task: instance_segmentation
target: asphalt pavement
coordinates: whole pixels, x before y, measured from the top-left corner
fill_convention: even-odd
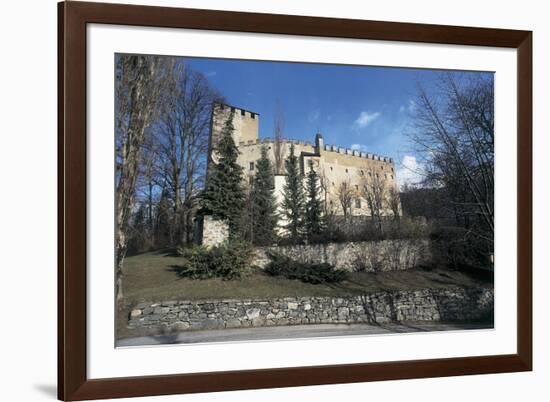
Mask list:
[[[159,335],[128,338],[117,341],[117,347],[128,347],[170,344],[186,344],[220,342],[224,343],[242,341],[277,340],[286,339],[370,335],[409,333],[438,331],[489,330],[493,328],[493,324],[464,323],[414,322],[403,322],[379,325],[361,324],[323,324],[242,328],[175,332]]]

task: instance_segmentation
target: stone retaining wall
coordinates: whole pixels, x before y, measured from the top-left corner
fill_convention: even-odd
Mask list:
[[[253,264],[263,268],[269,263],[268,253],[280,254],[302,262],[313,262],[317,263],[326,262],[340,269],[348,271],[361,270],[369,272],[392,271],[410,269],[422,264],[428,264],[431,260],[429,241],[424,239],[416,240],[391,240],[359,242],[333,243],[257,248]]]
[[[357,323],[379,323],[401,321],[433,321],[474,320],[492,317],[493,311],[493,288],[474,288],[466,289],[455,287],[444,289],[430,289],[414,291],[380,292],[357,296],[335,298],[331,297],[295,297],[255,300],[234,300],[174,301],[152,304],[143,303],[138,305],[131,311],[128,324],[129,328],[151,328],[168,327],[175,330],[196,330],[285,325],[292,325],[340,323],[348,324]]]

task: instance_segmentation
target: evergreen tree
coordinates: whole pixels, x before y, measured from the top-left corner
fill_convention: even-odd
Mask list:
[[[317,174],[313,168],[313,163],[310,159],[309,164],[310,170],[307,175],[306,187],[307,197],[305,208],[305,229],[308,236],[319,234],[322,230],[322,205],[319,196],[319,186],[318,181],[319,179]]]
[[[202,196],[202,205],[201,212],[204,214],[209,214],[218,219],[227,221],[231,237],[236,236],[239,230],[240,217],[245,206],[245,193],[242,184],[242,167],[237,164],[237,160],[239,153],[233,139],[233,111],[226,121],[223,128],[216,148],[218,161],[210,165],[205,189]]]
[[[276,202],[274,195],[274,180],[273,167],[267,155],[267,150],[265,146],[262,146],[260,159],[256,162],[256,172],[251,193],[252,200],[252,240],[254,244],[263,245],[271,245],[275,237],[274,231],[277,223]]]
[[[286,182],[283,191],[283,200],[282,205],[283,213],[287,221],[286,227],[289,232],[290,238],[294,241],[298,240],[303,232],[304,216],[304,206],[305,198],[298,158],[295,154],[294,145],[291,143],[290,152],[285,161]]]

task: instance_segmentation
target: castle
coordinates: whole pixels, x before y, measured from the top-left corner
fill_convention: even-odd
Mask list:
[[[266,147],[270,159],[275,167],[275,195],[277,202],[281,205],[285,181],[284,160],[290,153],[290,145],[294,144],[295,154],[299,159],[302,176],[306,174],[311,167],[319,174],[321,197],[327,211],[333,215],[362,216],[370,216],[371,214],[364,190],[366,184],[375,180],[382,185],[384,191],[396,187],[397,182],[395,168],[392,158],[384,157],[370,153],[324,144],[323,136],[319,133],[316,134],[314,143],[287,139],[277,141],[273,138],[259,138],[259,113],[219,103],[213,105],[209,153],[209,164],[215,160],[215,147],[225,123],[232,113],[234,130],[233,139],[239,150],[238,164],[244,169],[245,183],[251,183],[255,173],[256,163],[260,157],[262,147]],[[382,215],[390,216],[392,211],[388,202],[382,208]],[[277,160],[282,160],[281,166],[277,166]],[[346,199],[343,203],[344,193]],[[279,158],[275,157],[279,152]]]

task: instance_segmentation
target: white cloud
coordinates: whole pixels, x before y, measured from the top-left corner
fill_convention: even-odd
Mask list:
[[[413,99],[409,99],[408,105],[408,109],[409,113],[413,113],[416,109],[417,106],[415,101]]]
[[[308,118],[308,120],[310,123],[318,121],[320,116],[320,111],[321,110],[317,109],[309,113]]]
[[[367,146],[362,144],[352,144],[351,147],[352,150],[356,150],[364,152],[368,151],[367,150]]]
[[[410,112],[408,113],[413,113],[416,109],[416,104],[414,100],[413,99],[409,99],[407,103],[408,104],[402,105],[399,108],[399,112],[402,113],[406,111]]]
[[[422,179],[422,168],[421,164],[417,161],[416,157],[411,155],[405,155],[402,159],[400,166],[397,171],[397,177],[400,187],[406,184],[415,184],[419,183]]]
[[[354,125],[355,126],[359,128],[364,128],[368,125],[373,121],[378,118],[381,114],[380,112],[375,112],[371,113],[366,111],[364,111],[360,113],[359,117],[355,120]]]

